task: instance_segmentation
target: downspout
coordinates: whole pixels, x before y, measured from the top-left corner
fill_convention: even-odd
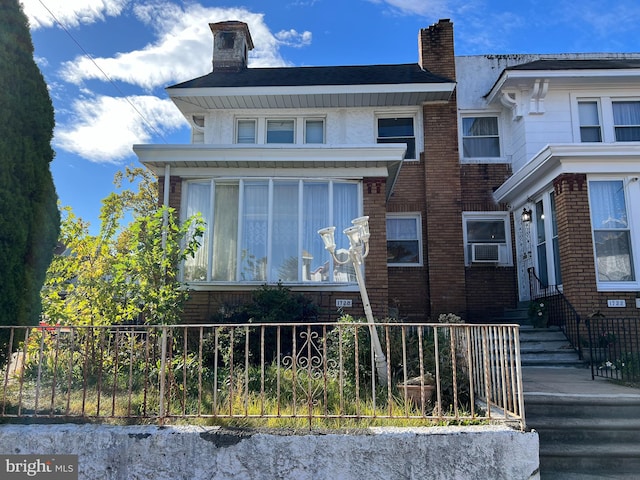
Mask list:
[[[169,207],[169,201],[170,179],[170,165],[166,163],[165,167],[164,178],[163,201],[163,207]],[[168,220],[168,211],[166,208],[163,212],[163,221],[162,242],[162,246],[164,252],[166,249],[167,236]]]

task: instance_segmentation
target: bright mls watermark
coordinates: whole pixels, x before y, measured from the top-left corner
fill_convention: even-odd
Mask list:
[[[37,479],[60,480],[78,480],[78,455],[0,455],[0,479],[5,480]]]

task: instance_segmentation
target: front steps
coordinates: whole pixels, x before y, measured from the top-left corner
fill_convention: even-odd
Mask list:
[[[520,341],[521,363],[523,367],[531,366],[554,367],[584,367],[584,362],[579,359],[579,355],[573,348],[562,331],[557,327],[539,328],[535,328],[528,325],[521,325],[520,330]]]

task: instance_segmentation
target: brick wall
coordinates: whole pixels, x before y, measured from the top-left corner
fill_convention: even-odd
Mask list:
[[[179,214],[181,205],[181,200],[182,178],[173,176],[171,176],[170,179],[169,206],[174,208]],[[162,204],[164,197],[164,193],[165,177],[161,175],[158,179],[159,203]]]
[[[467,297],[467,320],[480,323],[491,321],[495,318],[501,316],[505,308],[513,308],[517,303],[518,296],[517,289],[517,276],[515,267],[498,267],[491,265],[474,265],[466,267],[465,273]],[[493,191],[503,183],[511,174],[511,164],[463,164],[461,168],[461,182],[463,195],[462,210],[473,212],[509,211],[505,205],[496,203],[493,199]]]
[[[386,178],[365,178],[363,184],[364,198],[363,213],[369,216],[369,227],[371,233],[369,254],[365,261],[365,277],[367,290],[373,313],[376,318],[383,319],[388,316],[388,290],[389,282],[387,268],[386,223]]]

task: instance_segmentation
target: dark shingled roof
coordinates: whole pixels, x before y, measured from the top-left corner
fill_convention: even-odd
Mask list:
[[[579,60],[544,59],[510,67],[505,70],[585,70],[608,69],[635,69],[640,68],[640,59],[599,59]]]
[[[292,67],[270,68],[249,68],[235,72],[215,71],[204,76],[174,85],[167,88],[206,88],[229,87],[288,86],[341,85],[407,84],[426,83],[455,83],[451,80],[431,73],[422,69],[416,64],[348,66]]]

